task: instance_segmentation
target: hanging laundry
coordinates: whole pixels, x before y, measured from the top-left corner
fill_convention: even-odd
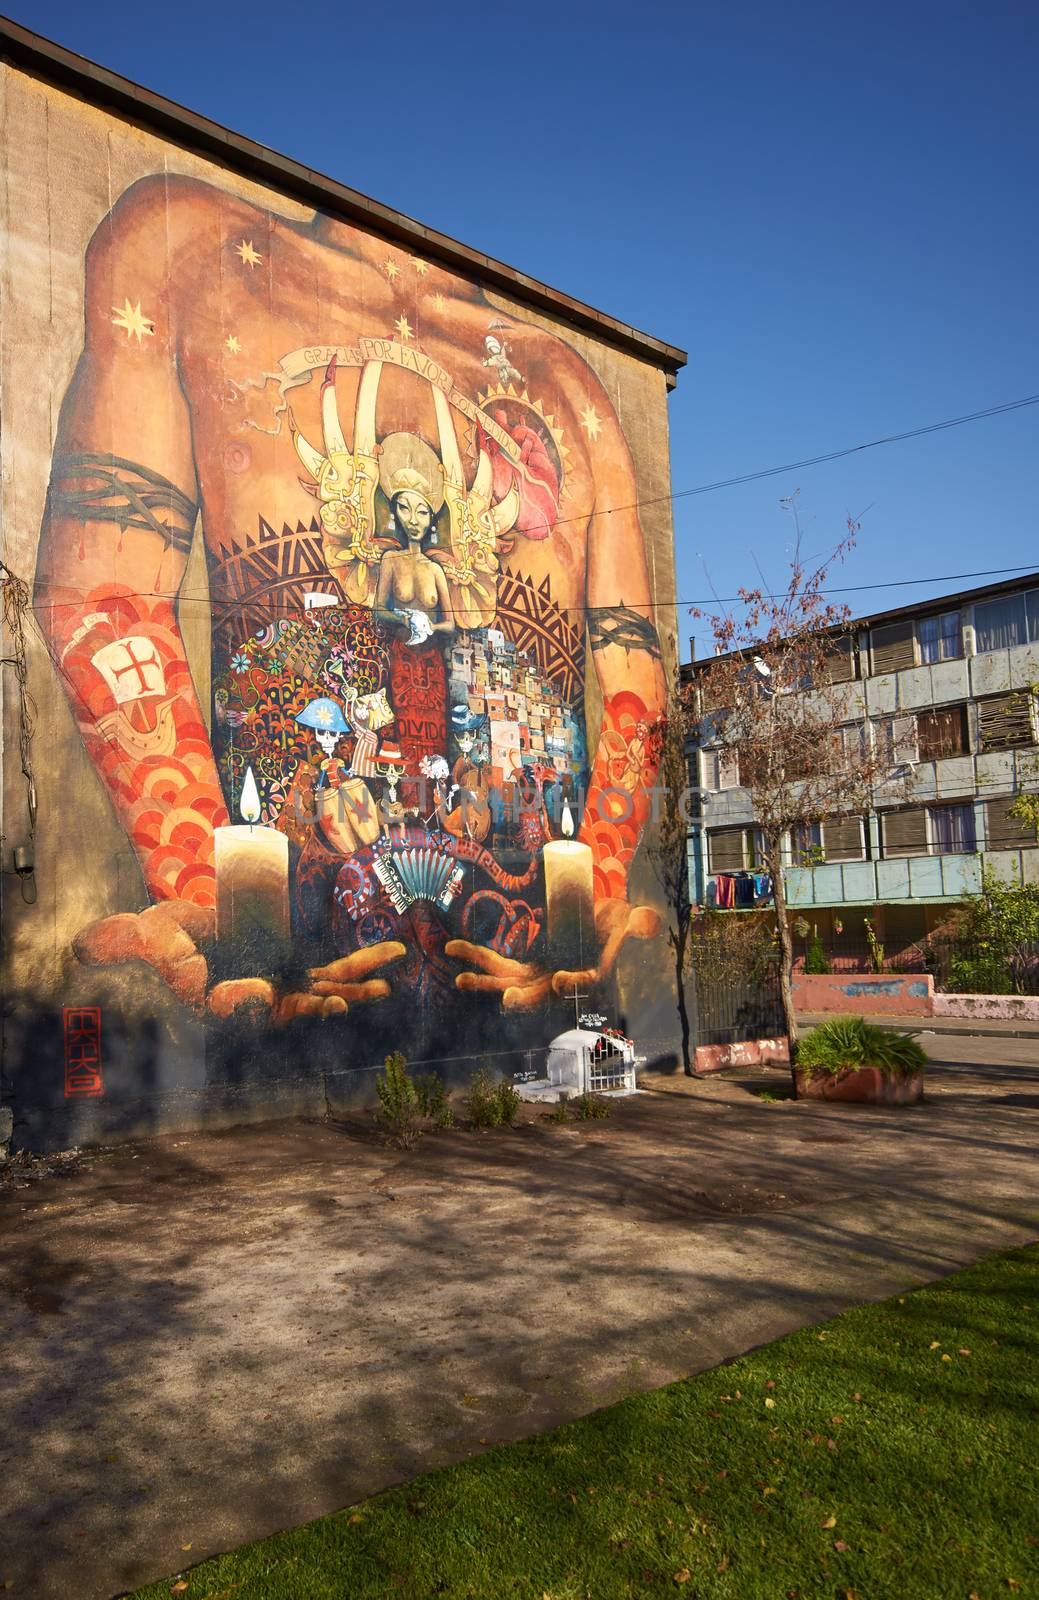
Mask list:
[[[730,874],[720,874],[715,877],[714,882],[715,903],[718,909],[725,909],[734,908],[736,901],[735,881]]]
[[[752,875],[744,873],[735,878],[735,905],[740,908],[747,908],[753,905],[755,896],[754,881]]]

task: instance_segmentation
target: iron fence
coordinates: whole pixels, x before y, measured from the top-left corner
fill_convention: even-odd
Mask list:
[[[787,1032],[781,1002],[778,961],[770,959],[758,963],[752,971],[725,975],[694,966],[697,1006],[696,1045],[722,1045],[781,1036]]]
[[[1009,955],[994,951],[990,944],[960,936],[934,934],[893,953],[885,952],[879,968],[869,944],[840,936],[817,940],[830,972],[834,974],[931,974],[938,992],[955,992],[1039,995],[1039,942],[1018,944]],[[805,971],[810,949],[816,944],[815,939],[795,941],[794,973]]]

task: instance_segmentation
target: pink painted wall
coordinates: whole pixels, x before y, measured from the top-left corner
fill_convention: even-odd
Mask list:
[[[698,1046],[695,1055],[695,1070],[698,1075],[728,1068],[789,1062],[788,1039],[784,1037],[736,1042],[730,1044]]]
[[[902,975],[887,974],[883,975],[841,974],[813,975],[794,973],[793,993],[796,1010],[807,1014],[830,1013],[847,1013],[866,1016],[883,1015],[928,1016],[933,1015],[935,996],[932,976],[916,974]]]

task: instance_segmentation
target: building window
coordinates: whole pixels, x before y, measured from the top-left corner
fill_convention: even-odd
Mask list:
[[[839,731],[842,751],[845,758],[851,761],[859,761],[864,760],[867,754],[866,725],[863,721],[843,725]]]
[[[907,619],[891,623],[878,625],[871,630],[871,645],[873,670],[876,674],[897,672],[912,667],[916,664],[915,656],[913,622]]]
[[[917,734],[917,718],[911,715],[875,719],[873,726],[874,740],[878,758],[883,765],[893,769],[919,760],[919,750]]]
[[[973,805],[967,801],[950,804],[903,809],[884,813],[881,820],[884,858],[951,853],[973,853],[976,848]]]
[[[1006,695],[996,696],[978,701],[979,748],[983,753],[1027,747],[1035,742],[1033,694],[1023,690]]]
[[[969,803],[957,803],[928,807],[928,815],[931,853],[938,854],[950,853],[965,854],[974,853],[976,846],[973,805]]]
[[[701,750],[702,785],[704,789],[712,792],[739,787],[739,764],[737,754],[732,751],[716,749]]]
[[[708,830],[709,871],[713,873],[728,873],[754,869],[760,864],[760,834],[758,829],[743,827]]]
[[[827,821],[823,828],[823,848],[825,861],[859,861],[866,858],[863,822],[861,817],[846,817]]]
[[[969,754],[969,743],[966,704],[919,713],[917,717],[917,735],[919,760],[925,762],[936,761]]]
[[[790,860],[794,867],[810,867],[830,862],[866,860],[863,825],[861,817],[845,817],[822,822],[800,824],[790,831]]]
[[[816,822],[796,825],[791,831],[791,860],[794,867],[811,867],[824,861],[823,832],[822,823]]]
[[[921,663],[932,663],[962,657],[962,643],[961,620],[959,610],[933,617],[922,619],[917,623],[917,636]]]
[[[1005,598],[976,604],[974,610],[975,649],[980,654],[1039,640],[1039,590],[1032,590],[1022,594],[1012,595]]]
[[[1008,796],[986,801],[985,806],[986,834],[986,848],[993,851],[1010,849],[1036,848],[1038,842],[1035,830],[1028,822],[1009,815],[1015,796]]]

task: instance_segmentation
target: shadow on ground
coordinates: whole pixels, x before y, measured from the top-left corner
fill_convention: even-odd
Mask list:
[[[458,1128],[403,1154],[384,1148],[367,1121],[296,1120],[89,1152],[76,1167],[38,1179],[15,1172],[1,1198],[0,1332],[7,1362],[0,1470],[6,1541],[0,1571],[18,1597],[106,1597],[230,1546],[342,1506],[391,1483],[724,1360],[793,1328],[950,1271],[993,1249],[1039,1237],[1039,1067],[1028,1060],[1030,1041],[931,1040],[937,1063],[924,1106],[893,1111],[756,1099],[755,1090],[786,1086],[781,1071],[699,1081],[661,1077],[606,1122],[556,1127],[531,1109],[518,1129],[485,1135]]]

